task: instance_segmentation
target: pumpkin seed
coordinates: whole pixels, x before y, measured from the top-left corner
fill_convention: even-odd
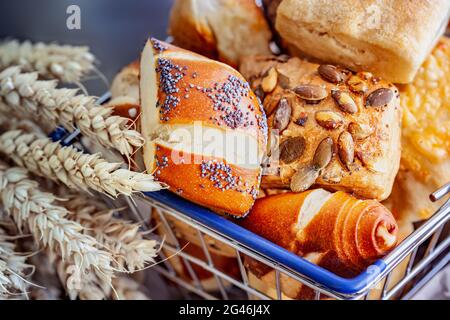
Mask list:
[[[366,93],[369,89],[369,88],[366,82],[358,76],[356,75],[352,76],[351,76],[347,82],[347,83],[352,91],[356,93]]]
[[[351,124],[350,122],[348,129],[354,139],[359,140],[363,140],[370,136],[374,131],[374,129],[368,125],[366,124],[352,122]]]
[[[319,111],[315,113],[315,118],[318,124],[324,128],[327,129],[331,130],[335,129],[339,127],[343,124],[343,119],[338,113],[331,111]]]
[[[339,90],[332,90],[331,94],[338,106],[342,111],[353,114],[357,112],[358,108],[355,102],[349,93]]]
[[[293,192],[302,192],[306,190],[312,186],[315,182],[319,176],[319,171],[315,169],[316,168],[310,166],[306,166],[301,168],[292,176],[290,184],[290,187]]]
[[[282,98],[279,103],[275,113],[274,115],[273,124],[273,128],[282,131],[287,127],[290,121],[291,113],[292,113],[292,109],[287,99],[286,98]]]
[[[349,169],[350,169],[350,165],[354,162],[354,142],[352,136],[349,132],[345,131],[343,132],[342,132],[338,139],[338,151],[339,157],[342,163]]]
[[[263,91],[267,93],[272,92],[275,88],[277,84],[278,80],[278,74],[275,68],[272,67],[268,72],[267,76],[264,77],[262,81],[262,87]]]
[[[301,136],[293,137],[284,140],[280,145],[280,160],[284,163],[288,164],[293,162],[299,159],[303,155],[305,148],[306,143],[305,139]]]
[[[294,88],[294,92],[301,98],[308,101],[319,101],[325,99],[328,95],[328,93],[326,89],[320,86],[316,85],[301,85]]]
[[[313,160],[313,167],[318,170],[321,170],[325,168],[331,161],[333,154],[333,146],[334,144],[332,138],[328,137],[326,138],[320,142],[316,150]]]
[[[387,88],[380,88],[371,93],[367,98],[366,102],[366,106],[371,107],[380,107],[385,106],[394,98],[394,94],[393,91]]]
[[[332,83],[336,84],[341,83],[344,79],[344,77],[342,73],[338,70],[336,66],[330,65],[320,65],[318,69],[318,72],[321,77],[326,80]]]

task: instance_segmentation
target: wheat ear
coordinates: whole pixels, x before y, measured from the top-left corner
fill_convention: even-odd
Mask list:
[[[114,267],[132,272],[143,269],[148,264],[153,263],[159,249],[158,241],[152,240],[144,239],[145,233],[140,230],[140,225],[113,216],[114,210],[108,209],[99,201],[90,199],[83,195],[76,195],[68,197],[68,201],[62,204],[73,214],[69,218],[75,220],[85,227],[85,232],[90,235],[96,238],[98,242],[105,246],[114,258]]]
[[[47,79],[58,79],[67,83],[75,83],[80,82],[83,78],[94,70],[95,56],[89,52],[89,48],[85,46],[77,46],[37,43],[33,44],[29,40],[22,43],[16,40],[10,40],[0,43],[0,70],[15,65],[20,65],[24,71],[31,72],[38,72],[41,77]]]
[[[1,201],[6,212],[14,221],[19,230],[28,229],[33,235],[34,239],[51,253],[61,258],[61,260],[72,265],[77,278],[76,280],[81,279],[86,273],[95,272],[105,282],[110,284],[113,275],[112,258],[107,251],[97,248],[98,242],[92,237],[82,233],[83,227],[78,223],[67,219],[68,212],[65,208],[54,204],[57,200],[54,195],[40,190],[37,183],[29,178],[26,169],[15,167],[10,168],[0,163],[0,189]],[[78,283],[73,278],[71,283]]]
[[[70,299],[91,300],[105,300],[109,299],[124,300],[149,300],[145,293],[140,290],[140,284],[126,275],[120,274],[116,276],[112,279],[112,286],[110,286],[105,283],[98,277],[95,274],[91,273],[83,278],[82,282],[78,289],[74,288],[65,288]],[[61,261],[58,261],[56,265],[57,267],[57,273],[62,283],[70,282],[71,273],[71,268]]]
[[[142,147],[145,141],[140,133],[128,128],[129,119],[113,115],[113,108],[97,105],[95,97],[77,94],[77,89],[56,88],[57,81],[43,81],[37,80],[37,73],[22,73],[19,67],[10,67],[0,73],[0,96],[5,104],[14,109],[21,108],[38,117],[42,117],[54,125],[62,125],[70,131],[77,127],[85,137],[94,139],[104,146],[116,149],[122,154],[128,157],[133,153],[134,148]]]
[[[26,279],[30,277],[34,270],[34,266],[26,262],[27,256],[15,251],[15,238],[8,235],[5,229],[1,226],[4,222],[0,221],[0,299],[17,298],[25,295],[28,287],[30,283]]]
[[[116,298],[119,300],[149,300],[149,298],[144,292],[140,290],[140,283],[136,281],[130,277],[125,276],[121,276],[113,279],[113,286],[117,292],[117,296],[112,298]]]
[[[120,168],[122,164],[118,163],[110,163],[101,158],[100,154],[86,154],[71,146],[65,147],[45,137],[40,137],[33,133],[23,133],[20,129],[3,133],[0,137],[0,151],[10,157],[16,164],[25,168],[36,174],[56,181],[60,181],[70,188],[80,189],[85,191],[90,188],[116,198],[119,194],[130,195],[134,192],[156,191],[161,189],[162,185],[154,180],[153,175],[135,172]]]
[[[57,273],[60,280],[65,286],[66,293],[70,299],[91,300],[104,300],[109,298],[113,291],[113,287],[111,281],[106,281],[96,273],[92,273],[86,274],[81,277],[77,274],[76,268],[74,268],[72,264],[60,260],[56,262],[57,269]]]

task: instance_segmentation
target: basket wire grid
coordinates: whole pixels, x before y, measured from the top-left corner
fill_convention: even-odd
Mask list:
[[[293,279],[314,290],[314,299],[332,298],[337,299],[379,299],[386,300],[396,298],[408,299],[439,271],[448,264],[450,257],[450,238],[448,232],[450,212],[450,199],[429,219],[409,236],[395,249],[383,259],[387,267],[374,280],[370,282],[359,292],[351,294],[346,294],[334,291],[283,265],[248,247],[213,230],[178,211],[154,199],[147,197],[138,197],[133,202],[130,198],[126,199],[131,211],[136,218],[142,221],[149,221],[148,212],[157,215],[158,224],[163,225],[165,231],[164,237],[158,237],[163,243],[163,249],[160,254],[160,264],[155,267],[157,271],[170,281],[179,287],[181,293],[186,295],[186,291],[195,295],[189,298],[222,299],[238,298],[245,299],[283,299],[281,276]],[[254,287],[249,282],[247,270],[243,262],[245,255],[275,270],[275,286],[276,296],[270,296]],[[209,237],[220,243],[233,249],[239,269],[239,278],[217,268],[212,258],[205,237]],[[204,254],[203,258],[184,252],[184,247],[177,236],[178,231],[173,222],[175,219],[179,223],[195,228],[198,241]],[[205,289],[194,267],[210,272],[216,284],[216,290]],[[395,283],[391,282],[393,272],[398,265],[408,261],[403,277]],[[182,275],[176,270],[171,262],[170,255],[177,255],[187,272],[187,277]],[[432,195],[439,195],[439,199],[445,196],[450,190],[450,183]],[[144,227],[151,229],[156,227],[146,222]],[[379,294],[371,295],[375,289]],[[140,208],[136,205],[136,201],[141,203]],[[142,215],[142,209],[147,207]]]
[[[242,299],[281,300],[287,298],[283,293],[283,284],[287,279],[291,279],[313,290],[313,299],[318,300],[325,298],[338,299],[409,299],[438,272],[448,264],[450,259],[450,198],[426,221],[398,245],[395,249],[382,259],[386,267],[380,271],[357,292],[345,293],[334,290],[283,264],[270,258],[263,253],[203,224],[185,213],[147,195],[125,197],[119,201],[108,201],[112,207],[122,207],[124,201],[128,207],[130,216],[142,223],[142,227],[147,231],[152,230],[151,237],[158,239],[162,244],[157,265],[153,268],[178,289],[179,294],[186,299]],[[249,274],[244,262],[245,256],[255,260],[274,271],[274,291],[270,294],[255,287],[249,279]],[[217,267],[211,252],[211,241],[216,242],[215,247],[225,248],[234,252],[233,257],[239,271],[232,273]],[[201,248],[202,255],[189,253],[184,249],[191,243],[181,244],[179,228],[189,228],[195,232],[195,244]],[[429,196],[432,201],[441,200],[450,193],[450,183],[447,184]],[[65,145],[71,144],[80,133],[78,129],[59,140]],[[407,264],[400,279],[392,280],[396,267],[403,263]],[[208,272],[211,280],[207,288],[198,272]],[[111,97],[109,92],[97,100],[99,104],[106,102]],[[175,267],[173,261],[176,257],[179,261],[185,274]],[[158,229],[163,232],[154,232]]]

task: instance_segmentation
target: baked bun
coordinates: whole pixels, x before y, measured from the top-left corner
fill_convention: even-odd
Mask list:
[[[322,189],[317,189],[299,193],[285,193],[266,197],[257,200],[249,215],[239,223],[245,228],[306,259],[344,277],[351,277],[356,275],[376,260],[380,258],[394,248],[397,243],[397,236],[398,226],[393,216],[383,205],[373,200],[359,200],[343,192],[330,193]],[[311,298],[312,290],[286,277],[281,279],[290,285],[282,285],[283,294],[294,299],[300,299]],[[247,259],[247,268],[251,273],[264,282],[273,285],[274,274],[272,269],[254,261]]]
[[[193,53],[153,39],[148,41],[142,53],[140,70],[141,118],[141,132],[146,140],[144,148],[144,162],[148,172],[152,172],[156,178],[168,185],[172,191],[189,200],[221,213],[226,213],[236,216],[243,216],[250,210],[258,194],[261,170],[261,161],[266,147],[267,123],[264,112],[257,99],[248,84],[238,72],[228,66]]]
[[[111,95],[111,99],[107,105],[114,107],[115,114],[124,117],[128,118],[133,121],[137,119],[140,113],[139,96],[139,61],[135,61],[124,67],[114,78],[110,89]]]
[[[450,181],[450,45],[450,39],[443,36],[420,69],[413,83],[400,87],[403,111],[401,168],[395,182],[392,196],[390,200],[394,202],[394,213],[398,218],[407,219],[412,222],[423,220],[428,218],[442,205],[444,200],[434,203],[430,202],[429,195]]]
[[[240,71],[250,82],[252,87],[263,101],[268,120],[269,128],[279,132],[279,142],[271,135],[271,167],[268,175],[264,175],[262,184],[264,188],[290,187],[295,192],[304,191],[314,184],[334,190],[343,190],[365,198],[383,200],[389,196],[399,167],[400,153],[400,133],[401,111],[399,103],[399,91],[395,86],[380,79],[367,72],[353,74],[348,70],[329,65],[318,65],[295,58],[279,57],[254,57],[244,59]]]
[[[417,71],[447,26],[450,7],[450,1],[446,0],[421,1],[373,0],[341,0],[337,6],[335,0],[320,0],[316,1],[302,0],[283,0],[277,8],[276,29],[282,38],[296,49],[308,56],[319,59],[324,62],[342,65],[357,71],[369,71],[390,81],[397,83],[408,83],[412,81]]]
[[[204,55],[214,59],[218,59],[233,66],[238,66],[242,56],[260,54],[270,54],[269,44],[272,36],[268,25],[261,10],[257,6],[254,0],[210,0],[206,1],[200,0],[175,0],[171,13],[169,25],[169,33],[174,39],[174,44]]]

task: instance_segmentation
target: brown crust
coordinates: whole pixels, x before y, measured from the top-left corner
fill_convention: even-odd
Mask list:
[[[374,261],[387,253],[396,244],[386,245],[376,237],[376,231],[380,225],[384,225],[392,236],[396,237],[398,227],[394,218],[390,212],[378,202],[371,200],[359,200],[343,192],[336,192],[322,205],[304,228],[300,230],[297,224],[298,217],[304,201],[312,191],[301,193],[288,193],[265,197],[257,200],[249,215],[240,222],[242,226],[259,235],[301,256],[317,252],[321,253],[332,252],[340,263],[329,261],[329,265],[343,265],[355,272],[361,271]]]
[[[292,193],[287,193],[270,196],[259,199],[255,202],[254,207],[246,218],[239,222],[243,227],[289,250],[296,250],[292,241],[295,236],[295,231],[292,226],[296,223],[298,213],[304,200],[311,191],[308,191],[297,195],[293,198]]]
[[[231,174],[235,177],[240,177],[243,185],[247,184],[247,187],[242,187],[242,191],[232,189],[226,190],[221,189],[215,186],[213,181],[207,178],[201,177],[201,165],[193,163],[191,164],[174,164],[171,158],[171,150],[162,146],[158,146],[156,153],[157,159],[161,159],[166,156],[168,161],[167,166],[158,167],[154,173],[155,177],[171,186],[170,190],[176,193],[182,197],[220,213],[227,213],[236,216],[244,216],[252,207],[259,188],[259,170],[253,170],[240,168],[231,164]],[[193,160],[194,155],[184,152],[183,156]],[[207,157],[203,156],[203,161],[218,160],[217,158]]]
[[[180,57],[181,58],[170,58],[171,62],[182,68],[187,68],[186,75],[178,83],[179,93],[174,95],[182,101],[179,105],[163,115],[169,119],[163,123],[170,124],[177,124],[192,123],[195,121],[200,121],[205,125],[225,129],[235,129],[226,125],[226,123],[221,119],[223,112],[219,110],[214,110],[214,104],[210,96],[216,92],[207,92],[206,89],[213,89],[216,84],[227,83],[230,76],[234,76],[246,83],[245,79],[236,71],[227,66],[210,60],[203,59],[194,61]],[[250,89],[247,96],[243,96],[237,108],[244,114],[248,113],[246,120],[248,127],[240,126],[236,129],[258,138],[262,144],[265,138],[258,123],[264,116],[262,110],[259,106],[255,95]],[[159,102],[163,103],[167,96],[160,90],[159,97]],[[176,48],[173,52],[169,49],[165,53],[177,52]],[[192,53],[188,55],[192,57]]]
[[[200,23],[192,13],[194,4],[190,1],[175,1],[172,8],[169,20],[169,28],[168,33],[174,37],[174,44],[176,45],[199,53],[210,58],[216,58],[218,55],[215,38],[206,22]]]
[[[346,131],[350,131],[350,123],[355,123],[368,126],[372,133],[363,139],[354,139],[354,161],[349,168],[339,159],[339,155],[335,153],[330,163],[323,171],[316,183],[321,186],[328,188],[350,192],[362,197],[383,200],[387,198],[391,191],[394,179],[399,167],[400,155],[400,133],[401,111],[399,101],[398,90],[395,86],[380,79],[368,73],[359,73],[354,75],[347,70],[338,67],[338,72],[343,72],[344,82],[336,84],[326,80],[318,73],[319,65],[307,62],[293,57],[285,63],[273,57],[253,57],[244,60],[241,66],[241,71],[245,77],[249,79],[254,90],[260,90],[262,80],[266,75],[269,68],[275,68],[278,72],[278,85],[273,91],[264,95],[264,107],[268,116],[268,124],[270,129],[273,124],[274,113],[282,97],[288,101],[292,109],[290,123],[282,133],[280,143],[290,137],[303,136],[308,141],[304,153],[298,160],[288,164],[280,163],[280,176],[270,175],[263,177],[262,187],[289,187],[291,178],[297,170],[306,166],[310,166],[319,143],[328,136],[333,139],[336,152],[340,135]],[[315,85],[326,89],[328,96],[317,103],[310,103],[299,96],[294,89],[300,85]],[[394,96],[386,106],[381,107],[372,107],[366,106],[368,97],[379,88],[387,88],[391,90]],[[342,123],[334,129],[325,127],[316,120],[317,111],[330,111],[342,118]],[[354,113],[347,112],[344,107],[339,106],[332,94],[332,90],[339,90],[346,93],[353,99],[358,111]],[[361,79],[366,86],[364,93],[355,91],[360,88],[347,83],[352,76]],[[296,121],[301,117],[308,119],[300,124]]]
[[[238,66],[241,57],[247,55],[270,53],[269,44],[271,37],[270,29],[261,10],[256,5],[254,0],[230,0],[210,1],[176,0],[172,8],[169,23],[169,34],[174,37],[174,44],[201,54],[213,59],[218,59],[234,67]]]

